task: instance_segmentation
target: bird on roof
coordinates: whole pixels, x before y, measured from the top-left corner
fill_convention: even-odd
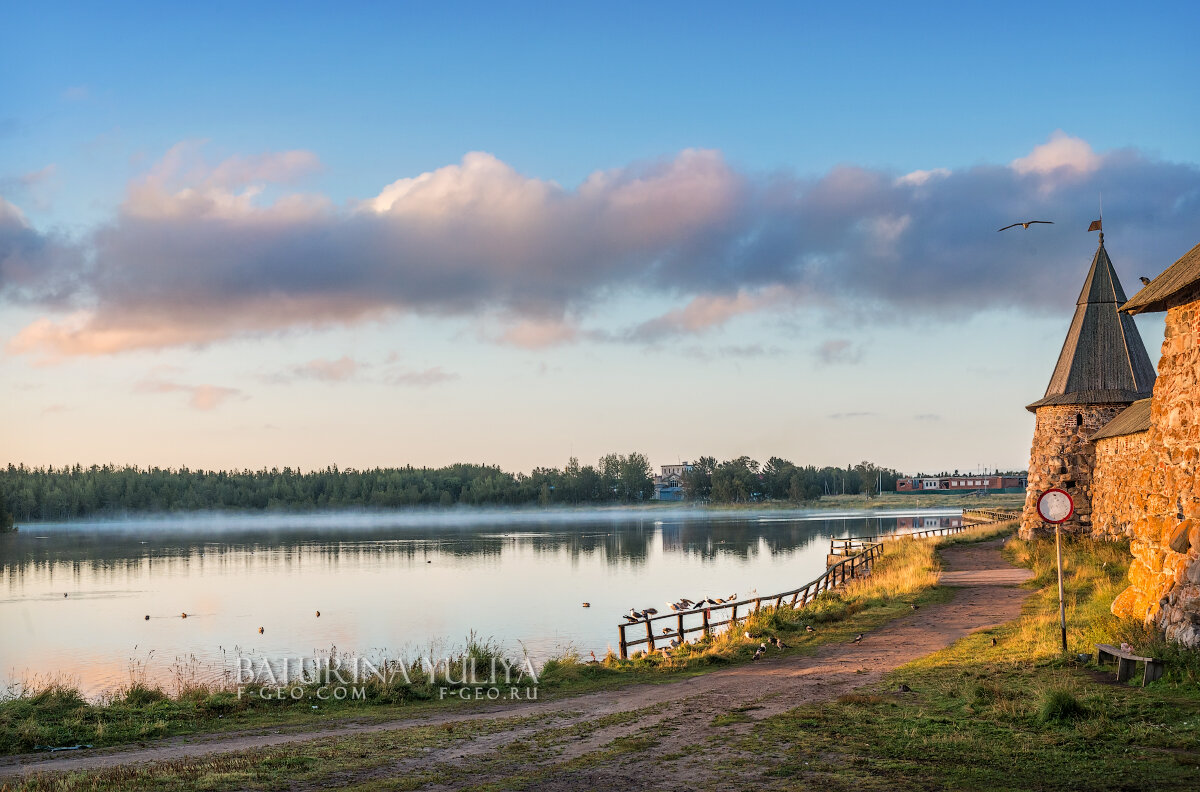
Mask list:
[[[1033,224],[1053,224],[1053,221],[1048,221],[1032,220],[1030,221],[1023,221],[1012,224],[999,229],[998,232],[1019,226],[1026,230]]]
[[[1139,276],[1139,279],[1143,285],[1149,285],[1151,281],[1150,279],[1144,276]]]

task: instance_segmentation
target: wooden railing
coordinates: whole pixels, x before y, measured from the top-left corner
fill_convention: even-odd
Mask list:
[[[799,588],[777,594],[709,605],[650,617],[618,625],[620,658],[627,659],[630,647],[646,645],[648,651],[654,652],[658,645],[668,645],[673,639],[684,644],[689,634],[700,632],[706,637],[711,635],[716,628],[734,624],[738,619],[738,610],[745,607],[744,616],[759,611],[764,602],[778,609],[787,600],[790,607],[803,606],[822,592],[830,590],[866,573],[873,562],[883,554],[883,543],[875,543],[829,567],[825,573]],[[627,633],[630,629],[645,632],[645,637],[630,639]],[[664,621],[671,625],[662,630],[660,634],[655,634],[655,624]],[[685,618],[700,616],[700,624],[685,624]]]
[[[971,523],[978,524],[992,522],[1001,522],[1021,519],[1021,512],[1008,510],[994,509],[981,509],[974,509],[964,510],[963,515],[964,522],[970,521]]]
[[[960,533],[986,523],[1014,521],[1021,518],[1020,512],[995,509],[976,509],[963,511],[963,524],[956,526],[942,527],[910,532],[861,537],[830,538],[830,556],[840,556],[853,554],[869,544],[905,538],[920,538]]]

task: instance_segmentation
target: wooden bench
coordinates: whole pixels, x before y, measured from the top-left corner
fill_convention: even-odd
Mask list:
[[[1155,658],[1139,656],[1115,646],[1104,644],[1096,644],[1097,654],[1097,662],[1102,665],[1116,660],[1118,665],[1117,670],[1117,682],[1124,682],[1132,677],[1135,665],[1138,661],[1144,663],[1143,688],[1147,683],[1157,680],[1162,676],[1164,669],[1164,661]]]

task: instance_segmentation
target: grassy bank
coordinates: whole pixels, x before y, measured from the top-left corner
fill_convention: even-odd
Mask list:
[[[402,677],[383,682],[373,678],[366,682],[362,701],[315,700],[310,689],[300,699],[261,698],[253,687],[240,696],[234,690],[192,685],[169,696],[164,690],[136,684],[100,703],[87,702],[75,689],[61,684],[45,686],[0,703],[0,753],[31,751],[40,746],[115,745],[177,735],[264,727],[306,726],[345,719],[388,720],[447,710],[471,712],[490,704],[463,701],[454,694],[459,686],[450,685],[451,694],[442,699],[443,680],[431,684],[420,667],[410,667],[407,682]],[[541,701],[623,685],[669,681],[750,660],[758,645],[771,637],[779,638],[788,652],[807,652],[826,642],[845,640],[859,632],[866,632],[910,611],[910,604],[941,600],[947,593],[934,587],[939,566],[932,541],[902,541],[891,544],[870,577],[860,579],[837,591],[824,593],[804,608],[764,609],[739,623],[738,628],[680,648],[669,654],[637,654],[623,661],[611,655],[594,664],[573,653],[547,661],[538,674],[538,697]],[[450,677],[460,679],[463,665],[474,660],[477,668],[487,669],[500,650],[490,642],[471,639],[456,661]],[[978,538],[994,534],[997,528],[982,527],[958,536]]]
[[[1060,651],[1053,541],[1012,541],[1006,547],[1013,560],[1034,570],[1037,591],[1020,620],[963,639],[947,649],[901,669],[873,689],[819,706],[806,706],[758,724],[747,736],[730,739],[730,752],[756,760],[732,759],[724,769],[731,779],[759,778],[758,788],[891,789],[1104,790],[1195,789],[1200,782],[1200,654],[1179,649],[1141,625],[1115,619],[1107,608],[1123,587],[1130,557],[1126,546],[1083,540],[1066,544],[1064,559],[1070,652],[1065,658]],[[1096,642],[1118,643],[1128,641],[1140,652],[1167,659],[1167,675],[1147,688],[1115,683],[1113,669],[1067,660],[1092,651]]]

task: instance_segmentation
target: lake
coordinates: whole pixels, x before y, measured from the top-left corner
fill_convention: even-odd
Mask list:
[[[172,516],[124,521],[29,525],[0,539],[0,670],[10,683],[67,678],[92,697],[117,689],[136,678],[172,689],[179,681],[214,681],[231,672],[237,656],[310,658],[333,650],[383,658],[412,657],[461,647],[469,632],[501,642],[514,656],[526,651],[538,663],[569,648],[601,656],[615,644],[622,613],[682,598],[766,595],[799,586],[822,573],[830,537],[869,535],[945,525],[961,513],[952,509],[909,512],[714,511],[654,509],[605,509],[584,511],[547,510]]]

